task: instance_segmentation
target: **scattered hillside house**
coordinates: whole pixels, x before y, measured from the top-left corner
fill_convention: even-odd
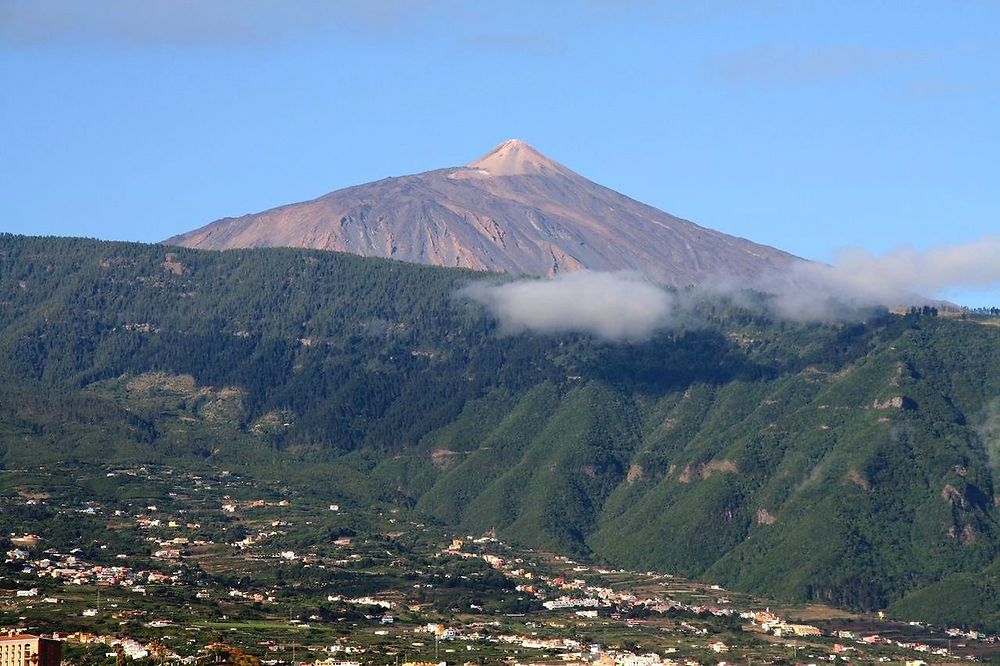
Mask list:
[[[149,651],[143,644],[133,639],[128,639],[126,638],[112,643],[112,646],[116,644],[121,646],[126,656],[132,659],[143,659],[149,656]]]
[[[37,535],[31,534],[23,534],[25,535],[11,537],[11,543],[15,546],[22,546],[29,549],[35,548],[42,539]]]
[[[577,607],[598,607],[600,604],[599,600],[591,598],[572,598],[563,596],[556,599],[543,602],[543,607],[549,610],[559,610]]]
[[[601,666],[657,666],[663,663],[662,659],[657,654],[653,653],[639,655],[628,652],[619,653],[606,653],[601,656],[596,663]]]
[[[769,627],[765,624],[765,628],[778,637],[789,636],[797,636],[801,637],[808,636],[817,636],[821,635],[821,630],[817,627],[809,625],[795,624],[780,622]]]
[[[369,596],[357,597],[359,598],[348,599],[347,602],[355,605],[372,606],[377,606],[389,610],[395,608],[396,604],[395,602],[381,599],[376,599]]]
[[[18,545],[25,545],[31,547],[35,546],[41,541],[41,537],[35,534],[26,533],[18,536],[12,535],[11,540],[12,543]]]
[[[489,554],[484,554],[482,557],[483,560],[492,567],[496,569],[502,568],[505,563],[503,559],[493,555]]]
[[[445,625],[438,623],[427,623],[424,627],[425,632],[439,636],[443,635],[447,628]]]
[[[0,666],[59,666],[61,662],[62,648],[62,642],[27,634],[16,634],[0,637]]]

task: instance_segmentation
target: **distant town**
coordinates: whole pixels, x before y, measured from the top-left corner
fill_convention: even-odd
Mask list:
[[[659,572],[633,572],[594,565],[561,555],[514,548],[490,534],[456,536],[419,521],[410,511],[390,505],[372,513],[299,495],[293,488],[262,487],[229,470],[209,476],[166,467],[42,469],[0,471],[9,493],[2,498],[3,512],[17,529],[7,534],[0,606],[5,666],[196,663],[340,666],[371,664],[578,664],[625,665],[767,662],[872,662],[939,663],[990,658],[1000,646],[1000,637],[954,627],[938,628],[848,613],[821,606],[783,606]],[[37,492],[37,482],[66,474],[75,479],[72,492]],[[105,499],[81,496],[78,489],[98,487],[109,479],[126,492]],[[91,528],[79,537],[66,524],[82,521]]]

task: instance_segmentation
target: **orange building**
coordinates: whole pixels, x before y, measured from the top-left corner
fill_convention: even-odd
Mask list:
[[[0,666],[59,666],[61,662],[62,642],[31,635],[9,635],[0,637]]]

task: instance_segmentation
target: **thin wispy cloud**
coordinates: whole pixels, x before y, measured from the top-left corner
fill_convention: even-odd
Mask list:
[[[300,37],[327,33],[374,34],[412,27],[414,21],[449,9],[454,3],[448,0],[276,0],[91,0],[0,0],[0,43],[24,45],[84,45],[96,43],[124,46],[168,46],[253,44],[285,41]]]
[[[998,481],[1000,481],[1000,397],[993,399],[985,408],[975,424],[975,430],[987,453],[990,462]]]
[[[992,91],[1000,91],[1000,78],[988,79],[966,80],[958,78],[928,77],[911,80],[903,86],[903,90],[906,95],[916,98],[934,98],[976,95]]]
[[[925,305],[947,290],[962,288],[987,288],[1000,285],[1000,236],[988,236],[976,241],[952,245],[938,245],[922,251],[905,245],[879,256],[860,248],[848,248],[839,252],[833,265],[811,262],[797,262],[785,270],[766,275],[751,286],[774,296],[769,305],[773,314],[781,318],[804,321],[829,321],[854,317],[861,310],[877,306]],[[734,292],[743,285],[724,285],[714,287],[722,291]]]
[[[853,78],[891,70],[916,62],[921,58],[920,54],[909,51],[847,46],[834,46],[808,49],[773,46],[760,46],[710,57],[705,64],[711,74],[731,82],[754,84],[806,84]]]
[[[868,294],[871,299],[886,302],[894,298],[901,299],[908,293],[917,292],[932,295],[953,287],[987,287],[1000,283],[1000,236],[987,236],[977,241],[952,245],[939,245],[923,251],[909,246],[901,247],[879,256],[859,248],[847,249],[838,254],[835,267],[828,270],[820,264],[798,265],[799,275],[811,274],[824,277],[829,284],[836,287],[845,295],[851,293]]]
[[[512,33],[489,33],[479,34],[471,37],[465,42],[470,46],[477,49],[486,49],[504,52],[524,53],[530,55],[562,55],[566,50],[565,44],[553,34],[547,33]]]

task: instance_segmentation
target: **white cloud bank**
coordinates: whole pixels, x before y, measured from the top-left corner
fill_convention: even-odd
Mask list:
[[[323,35],[379,35],[412,28],[419,21],[453,13],[462,7],[450,0],[87,0],[0,0],[0,44],[31,45],[67,45],[102,43],[124,46],[260,45]]]
[[[857,307],[927,304],[929,296],[955,287],[989,287],[1000,283],[1000,237],[992,236],[975,242],[950,246],[938,246],[922,252],[906,246],[878,257],[858,248],[841,252],[836,267],[812,262],[795,263],[788,270],[766,276],[754,284],[716,282],[703,285],[697,292],[681,297],[634,274],[582,271],[561,275],[551,280],[522,280],[496,285],[475,284],[465,289],[463,294],[485,305],[500,322],[503,329],[510,332],[529,330],[544,333],[584,332],[612,341],[647,339],[657,330],[689,319],[692,304],[699,299],[737,295],[748,286],[773,294],[769,309],[774,316],[800,321],[841,319],[857,315]]]
[[[496,285],[475,284],[465,289],[463,293],[488,307],[505,330],[512,332],[527,330],[545,333],[586,332],[608,340],[646,339],[657,329],[667,325],[675,297],[669,292],[633,274],[579,271],[560,275],[551,280],[522,280]]]

